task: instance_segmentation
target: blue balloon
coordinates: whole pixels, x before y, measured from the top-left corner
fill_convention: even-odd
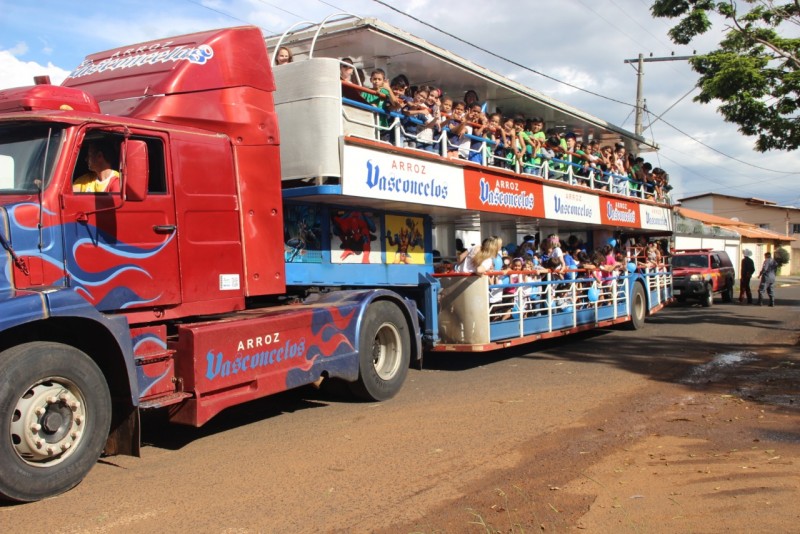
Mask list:
[[[630,262],[627,264],[627,268],[628,272],[632,273],[636,271],[637,267],[637,266],[634,262]]]
[[[617,240],[613,238],[611,238],[608,240],[608,244],[613,247],[616,247],[617,244]]]
[[[587,293],[588,299],[591,302],[597,302],[599,298],[599,290],[595,287],[594,286],[589,288]]]

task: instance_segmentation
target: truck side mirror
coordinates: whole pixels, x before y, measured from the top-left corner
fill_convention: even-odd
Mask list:
[[[149,179],[149,166],[148,149],[146,143],[141,140],[127,140],[124,144],[122,160],[124,162],[121,171],[124,190],[125,200],[132,201],[142,201],[146,198]]]

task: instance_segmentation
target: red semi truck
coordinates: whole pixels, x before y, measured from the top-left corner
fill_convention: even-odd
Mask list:
[[[102,452],[138,454],[140,408],[168,407],[171,421],[200,426],[226,407],[326,378],[343,378],[363,399],[380,400],[392,397],[402,386],[410,361],[420,359],[420,334],[414,302],[381,287],[314,294],[301,305],[286,288],[278,126],[273,104],[274,83],[263,37],[257,28],[238,28],[190,35],[89,56],[62,86],[43,85],[0,91],[0,178],[3,182],[0,213],[0,296],[3,312],[0,321],[0,429],[0,494],[13,500],[31,501],[62,492],[80,482]],[[86,145],[110,142],[118,151],[122,193],[73,193],[72,180],[86,172]]]
[[[528,233],[578,235],[589,245],[671,234],[670,206],[645,198],[642,188],[626,187],[623,195],[609,191],[610,175],[579,175],[579,165],[563,162],[561,171],[512,169],[484,160],[448,159],[446,135],[440,135],[434,152],[404,146],[403,117],[384,113],[361,98],[363,87],[341,80],[337,57],[314,57],[315,44],[333,56],[353,55],[367,69],[393,59],[396,69],[420,78],[436,73],[455,90],[475,89],[497,100],[491,104],[541,117],[604,141],[623,139],[633,149],[645,140],[546,97],[378,21],[358,20],[332,29],[301,31],[290,39],[297,61],[271,69],[265,40],[257,27],[230,28],[165,39],[91,55],[58,87],[47,83],[0,91],[0,452],[0,497],[27,502],[63,492],[80,482],[101,454],[139,454],[140,411],[164,408],[173,422],[199,426],[229,406],[326,379],[342,380],[363,400],[385,400],[399,392],[410,365],[421,365],[423,350],[486,351],[627,321],[637,329],[671,297],[671,276],[661,268],[635,269],[596,281],[578,276],[561,280],[547,276],[505,286],[486,277],[436,273],[435,249],[454,257],[456,230],[502,235],[509,244]],[[118,192],[77,192],[72,185],[89,171],[89,147],[100,148],[120,175]],[[472,135],[477,155],[486,154],[486,140]],[[491,301],[489,289],[507,300]]]

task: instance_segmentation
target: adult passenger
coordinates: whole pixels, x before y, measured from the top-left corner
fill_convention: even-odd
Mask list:
[[[84,193],[120,192],[120,173],[113,169],[111,163],[114,159],[114,144],[107,141],[92,141],[87,144],[86,162],[90,172],[78,177],[73,184],[73,191]]]
[[[502,247],[502,239],[496,236],[492,236],[483,240],[482,244],[474,246],[459,257],[461,267],[460,271],[482,275],[493,269],[493,263],[495,258]]]

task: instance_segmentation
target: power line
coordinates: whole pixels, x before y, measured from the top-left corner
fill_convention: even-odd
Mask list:
[[[644,31],[662,45],[666,45],[666,49],[671,50],[675,48],[674,44],[667,43],[651,32],[636,19],[632,16],[628,10],[624,10],[615,3],[614,0],[610,0],[612,4],[627,17],[631,20]],[[687,78],[685,72],[676,68],[673,64],[669,64],[671,69],[685,79]],[[633,41],[634,41],[637,47],[641,46],[641,42],[634,40],[631,36],[627,36]],[[583,0],[581,0],[582,5],[596,13],[598,13],[590,7],[583,4]],[[603,17],[599,13],[598,16]]]
[[[696,153],[688,154],[676,148],[661,144],[662,150],[655,152],[659,163],[659,167],[663,167],[661,160],[662,157],[671,162],[688,173],[703,179],[706,181],[723,186],[729,189],[736,189],[744,191],[748,191],[752,190],[752,186],[785,178],[785,176],[776,176],[762,180],[756,181],[750,181],[745,185],[732,185],[704,175],[686,167],[677,161],[667,156],[663,150],[670,150],[697,160],[698,156]],[[780,189],[794,193],[795,189],[774,185],[772,186]],[[732,172],[749,179],[749,175],[733,170]],[[649,127],[652,128],[652,122]],[[702,191],[700,188],[696,191]]]
[[[631,109],[625,119],[620,123],[620,127],[624,127],[624,126],[628,119],[632,116],[635,111],[635,109]]]
[[[348,12],[348,10],[343,9],[339,7],[324,0],[317,0],[321,3],[328,6],[333,8],[341,12]]]
[[[280,6],[274,4],[265,0],[257,0],[261,3],[272,7],[283,12],[295,17],[301,20],[305,19],[299,15]]]
[[[613,5],[627,17],[643,30],[645,32],[656,40],[660,42],[661,44],[665,44],[665,42],[661,40],[662,39],[651,32],[628,12],[628,10],[622,9],[614,0],[610,0],[611,4]],[[672,48],[672,45],[667,44],[667,48]]]
[[[662,119],[662,117],[672,109],[685,98],[694,91],[698,87],[694,86],[691,89],[672,104],[664,111],[653,120],[650,121],[649,126],[645,130],[652,128],[652,125]],[[649,112],[648,110],[648,114],[652,114]]]
[[[685,156],[690,157],[696,160],[699,159],[696,153],[689,154],[676,148],[666,145],[661,145],[662,149],[655,153],[659,159],[659,166],[661,166],[660,159],[662,157],[674,163],[692,175],[702,178],[707,181],[730,188],[737,189],[748,190],[754,185],[785,179],[785,176],[775,176],[761,180],[755,181],[749,181],[746,185],[742,186],[731,185],[716,179],[703,175],[684,166],[663,153],[664,150],[669,150]],[[773,186],[786,191],[795,192],[795,189],[773,184]],[[732,172],[749,180],[749,175],[733,170]]]
[[[381,0],[372,0],[372,1],[421,24],[460,42],[522,69],[577,90],[612,102],[635,108],[636,106],[580,87],[553,77],[521,64],[515,61],[468,41],[403,11]],[[775,170],[759,166],[734,157],[706,144],[664,120],[662,114],[659,118],[662,122],[693,141],[729,159],[760,170],[788,175],[795,175],[799,173]],[[322,0],[318,0],[323,3],[327,3]]]
[[[752,197],[752,195],[748,193],[751,189],[750,185],[744,186],[727,184],[713,178],[701,174],[686,167],[676,160],[669,157],[662,153],[659,157],[664,159],[687,172],[714,184],[724,186],[728,190],[734,190],[743,191],[748,197]],[[686,188],[683,194],[685,196],[691,196],[697,193],[707,192],[711,190],[707,188]],[[781,188],[787,191],[792,191],[789,189]]]
[[[594,9],[591,5],[587,5],[583,0],[578,0],[584,8],[589,10],[606,23],[615,29],[619,35],[623,35],[629,39],[633,43],[637,46],[641,44],[623,29],[618,27],[615,23],[607,18],[600,12]]]
[[[522,69],[533,73],[555,82],[562,84],[576,90],[622,105],[632,107],[636,107],[631,104],[597,93],[564,81],[538,71],[508,58],[500,55],[480,46],[470,42],[405,12],[381,0],[371,0],[374,2],[411,19],[418,23],[483,52],[491,56],[511,64]]]
[[[588,90],[538,71],[515,61],[502,56],[424,21],[397,8],[388,4],[382,0],[374,0],[372,1],[413,20],[418,23],[423,25],[465,44],[513,65],[553,81],[594,96],[616,103],[635,108],[635,106],[619,100]],[[797,172],[780,171],[759,166],[734,157],[704,143],[685,132],[663,119],[665,111],[654,122],[660,120],[669,127],[695,142],[729,159],[757,169],[787,175],[797,175]],[[186,0],[189,2],[246,24],[249,22],[201,3],[195,0]],[[301,16],[264,0],[257,1],[301,19]],[[324,0],[317,0],[321,3],[341,11],[339,7]],[[261,28],[276,34],[275,29]],[[649,127],[652,128],[652,121]]]
[[[214,12],[247,25],[252,25],[252,22],[242,19],[230,14],[206,5],[199,1],[195,0],[185,0],[188,2],[195,5]],[[261,26],[259,26],[260,29],[265,30],[272,33],[276,33],[276,31],[272,29]]]
[[[660,120],[665,124],[693,141],[725,157],[748,166],[761,170],[787,175],[798,175],[800,172],[782,171],[771,169],[750,163],[725,153],[720,150],[710,146],[678,128],[662,118]]]

